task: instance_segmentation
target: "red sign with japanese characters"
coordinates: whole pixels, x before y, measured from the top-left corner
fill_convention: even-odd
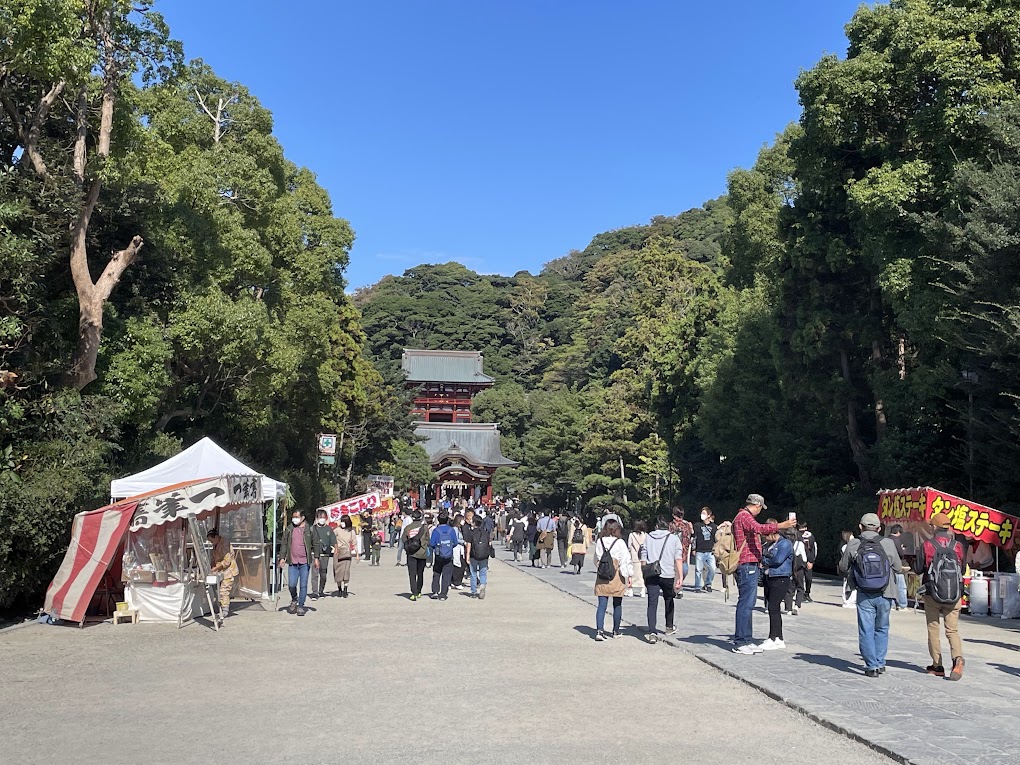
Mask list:
[[[1006,549],[1011,549],[1020,539],[1020,519],[990,508],[929,487],[907,489],[879,491],[878,514],[884,524],[926,521],[939,512],[948,514],[953,529],[969,538],[979,540]]]

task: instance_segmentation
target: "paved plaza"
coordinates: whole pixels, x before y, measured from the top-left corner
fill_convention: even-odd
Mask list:
[[[355,566],[350,598],[320,600],[304,618],[249,607],[230,619],[218,635],[205,623],[178,629],[165,625],[98,625],[83,629],[33,625],[0,633],[0,730],[4,731],[3,763],[437,763],[744,763],[787,765],[819,763],[821,753],[844,765],[880,765],[890,760],[711,668],[687,652],[642,644],[636,634],[602,644],[592,640],[593,609],[586,603],[500,561],[493,562],[488,598],[480,602],[454,592],[448,602],[408,602],[406,569],[393,566],[393,551],[384,550],[383,567]]]
[[[678,605],[680,635],[667,643],[647,645],[633,625],[618,641],[594,642],[591,570],[579,577],[494,560],[487,600],[477,601],[452,591],[449,602],[407,601],[406,569],[396,567],[387,548],[382,567],[356,565],[349,599],[326,598],[303,618],[245,607],[218,634],[202,622],[179,630],[165,625],[98,625],[84,629],[35,625],[0,632],[0,723],[7,744],[0,761],[22,763],[209,763],[588,763],[820,763],[1014,763],[1020,689],[1014,624],[965,622],[968,676],[956,685],[917,672],[925,662],[922,615],[896,613],[889,674],[875,682],[860,676],[852,612],[832,605],[838,588],[819,585],[820,600],[788,623],[788,651],[750,657],[732,655],[723,640],[732,628],[732,609],[720,596],[689,593]],[[625,620],[644,625],[644,600],[626,599]],[[765,630],[765,615],[756,615],[759,634]]]
[[[857,649],[856,610],[841,608],[839,581],[823,578],[815,581],[813,604],[806,604],[798,617],[784,617],[786,650],[751,656],[733,655],[727,641],[734,629],[735,586],[727,606],[717,580],[714,594],[688,593],[677,605],[677,636],[663,639],[668,646],[675,646],[822,723],[861,740],[899,760],[919,765],[1020,763],[1020,620],[962,618],[960,627],[967,663],[964,680],[956,683],[926,675],[923,668],[929,664],[924,613],[893,612],[887,675],[874,679],[865,678]],[[588,570],[578,577],[556,568],[542,570],[519,564],[518,569],[593,605],[594,563],[589,555]],[[624,620],[640,627],[646,624],[646,601],[639,598],[624,598]],[[755,618],[755,637],[768,637],[768,619],[760,598]],[[693,566],[685,583],[693,585]],[[663,625],[660,604],[659,629]]]

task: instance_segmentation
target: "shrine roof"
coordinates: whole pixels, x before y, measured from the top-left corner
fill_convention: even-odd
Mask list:
[[[404,349],[402,360],[402,369],[408,382],[415,383],[435,382],[450,383],[464,383],[491,386],[495,379],[483,373],[483,355],[477,351],[456,351],[434,350]]]
[[[505,457],[501,451],[499,427],[492,423],[473,423],[461,424],[425,422],[416,423],[415,434],[423,439],[421,444],[429,454],[430,462],[435,465],[445,458],[462,457],[467,464],[492,468],[503,467],[516,467],[521,464]]]

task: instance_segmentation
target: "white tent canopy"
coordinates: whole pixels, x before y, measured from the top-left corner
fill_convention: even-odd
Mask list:
[[[261,477],[262,501],[271,501],[286,496],[287,485],[261,474],[242,463],[209,438],[205,437],[195,444],[163,462],[139,473],[111,481],[111,498],[124,498],[155,491],[174,484],[225,475],[256,475]]]

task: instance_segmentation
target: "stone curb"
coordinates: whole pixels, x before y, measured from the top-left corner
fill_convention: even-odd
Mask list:
[[[818,724],[843,736],[866,746],[870,749],[903,765],[915,765],[914,761],[876,742],[871,741],[847,727],[812,712],[799,703],[789,700],[761,684],[742,676],[736,672],[723,666],[711,659],[692,650],[686,645],[668,637],[660,636],[658,641],[665,643],[672,648],[688,654],[711,667],[769,697]],[[552,588],[576,599],[591,607],[592,603],[583,597],[561,587],[554,583],[540,577],[532,575],[525,567],[514,566],[511,562],[499,559],[506,567],[537,580]],[[623,620],[623,624],[640,629],[639,625]]]

